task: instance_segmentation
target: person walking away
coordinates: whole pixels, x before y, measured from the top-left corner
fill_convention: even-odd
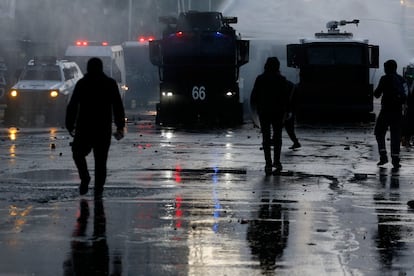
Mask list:
[[[118,140],[122,139],[124,135],[125,119],[125,111],[116,81],[103,73],[103,66],[102,61],[98,58],[90,58],[87,64],[87,72],[83,78],[79,80],[75,86],[74,90],[66,111],[66,127],[70,134],[74,138],[72,146],[73,159],[77,167],[81,182],[79,188],[80,195],[85,195],[88,191],[88,186],[91,179],[88,169],[86,157],[93,150],[95,170],[95,197],[101,197],[106,179],[107,173],[107,164],[108,152],[110,147],[112,132],[112,121],[116,126],[116,131],[114,137]]]
[[[385,138],[388,128],[390,129],[390,133],[391,139],[390,144],[393,169],[395,171],[401,167],[400,162],[400,146],[401,140],[402,118],[403,106],[406,101],[408,91],[404,78],[397,73],[397,64],[395,60],[389,60],[384,63],[384,70],[385,74],[381,77],[378,85],[374,92],[374,96],[378,98],[382,96],[381,101],[381,107],[375,126],[374,132],[378,146],[380,160],[376,165],[381,166],[389,162],[388,161]]]
[[[296,135],[295,130],[295,124],[296,118],[295,113],[296,91],[296,85],[289,81],[287,81],[288,83],[288,89],[290,92],[289,102],[290,110],[285,114],[287,115],[284,124],[285,129],[289,137],[293,143],[294,144],[288,148],[290,149],[296,149],[301,147],[301,145]]]
[[[288,81],[280,72],[280,63],[277,57],[269,57],[264,66],[264,72],[256,78],[251,95],[250,102],[252,109],[257,111],[259,119],[262,135],[262,143],[264,152],[265,164],[265,171],[266,175],[270,175],[272,172],[272,166],[276,168],[275,173],[279,173],[282,169],[282,165],[280,161],[282,142],[282,133],[284,117],[288,109],[289,98]],[[271,146],[273,146],[273,161],[272,163],[271,150]],[[270,137],[273,131],[273,139]]]

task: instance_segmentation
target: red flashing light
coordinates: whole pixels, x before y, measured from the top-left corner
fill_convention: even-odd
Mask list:
[[[138,38],[138,42],[143,43],[151,41],[155,40],[154,39],[154,37],[152,36],[144,37],[146,36],[141,36],[139,37]]]
[[[182,31],[180,31],[176,33],[176,36],[179,37],[183,37],[183,35],[184,35]]]
[[[78,46],[109,46],[109,42],[105,41],[101,42],[91,41],[81,40],[79,40],[75,42],[75,45]]]
[[[76,46],[88,46],[88,42],[86,41],[76,41]]]

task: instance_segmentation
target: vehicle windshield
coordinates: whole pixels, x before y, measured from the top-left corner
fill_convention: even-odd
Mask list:
[[[46,80],[59,81],[61,80],[61,76],[59,66],[28,66],[23,72],[20,79],[23,80]]]
[[[313,65],[359,65],[363,64],[363,47],[335,46],[319,46],[317,47],[311,47],[307,49],[308,64]]]
[[[178,20],[177,28],[178,30],[189,31],[195,30],[196,31],[219,31],[221,27],[221,20],[220,13],[216,13],[210,12],[212,13],[200,13],[188,14],[180,16]]]

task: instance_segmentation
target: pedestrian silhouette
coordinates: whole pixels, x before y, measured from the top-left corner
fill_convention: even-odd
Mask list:
[[[107,174],[107,166],[108,152],[110,147],[112,131],[112,120],[117,127],[114,136],[117,140],[122,139],[124,135],[125,119],[125,113],[122,101],[116,81],[104,74],[102,61],[98,58],[91,58],[87,64],[87,72],[83,78],[78,81],[75,87],[70,101],[67,107],[66,118],[66,127],[69,132],[74,138],[72,145],[73,158],[78,170],[81,181],[79,188],[80,195],[85,195],[88,191],[88,186],[91,179],[87,165],[86,156],[93,150],[95,165],[95,196],[98,197],[102,196]]]
[[[405,104],[408,91],[404,78],[397,73],[397,64],[395,60],[389,60],[384,63],[384,70],[385,74],[381,77],[378,85],[374,92],[374,96],[378,98],[382,96],[381,101],[381,108],[375,126],[374,132],[378,146],[380,160],[376,165],[381,166],[389,162],[388,161],[385,138],[388,128],[390,129],[390,133],[391,139],[390,144],[393,169],[395,171],[401,167],[400,162],[400,148],[401,138],[402,120],[403,106]]]
[[[296,85],[289,81],[288,82],[288,89],[290,92],[289,103],[289,107],[290,107],[286,115],[284,122],[284,126],[287,133],[289,137],[293,143],[289,148],[290,149],[296,149],[301,147],[301,145],[296,135],[295,128],[296,115],[295,111],[296,95]]]
[[[411,85],[409,85],[409,90],[407,98],[407,103],[403,116],[403,124],[402,131],[401,144],[406,147],[411,147],[412,145],[412,141],[414,134],[414,96],[413,91],[414,87],[414,83],[411,79]],[[409,82],[406,79],[407,83]]]
[[[279,173],[282,169],[282,165],[280,161],[282,142],[282,131],[285,117],[289,107],[289,101],[290,93],[287,79],[279,73],[280,63],[277,57],[269,57],[266,62],[264,68],[264,72],[256,78],[251,95],[250,102],[253,110],[256,110],[258,115],[262,134],[262,142],[265,160],[265,171],[266,175],[272,174],[272,167],[276,168],[275,173]],[[273,147],[273,161],[272,163],[271,150],[272,145]],[[271,135],[273,131],[273,140]]]

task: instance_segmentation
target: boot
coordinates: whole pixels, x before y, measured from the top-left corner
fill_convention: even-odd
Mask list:
[[[394,171],[398,171],[401,166],[400,163],[400,158],[398,157],[393,157],[392,160],[393,169],[392,170]]]
[[[81,181],[79,188],[79,194],[81,195],[85,195],[88,191],[88,187],[91,179],[90,176],[85,176]]]
[[[266,165],[265,168],[265,172],[266,176],[268,176],[272,174],[272,166],[270,165]]]
[[[274,168],[275,166],[275,172],[274,170],[273,174],[276,175],[280,174],[283,168],[282,164],[279,162],[275,162],[273,165]]]
[[[387,163],[388,163],[388,157],[385,155],[381,155],[380,158],[380,160],[377,164],[377,166],[381,166]]]

